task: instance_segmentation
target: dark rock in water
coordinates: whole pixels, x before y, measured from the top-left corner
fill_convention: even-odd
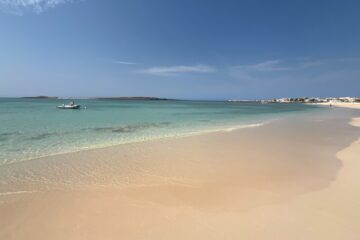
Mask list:
[[[97,128],[85,128],[82,130],[87,130],[102,131],[108,131],[109,130],[110,131],[115,128],[111,127],[99,127]]]
[[[55,133],[42,133],[44,134],[40,134],[27,138],[30,140],[39,140],[49,137],[53,135],[55,135]]]
[[[4,133],[0,133],[0,136],[9,136],[18,134],[18,132],[6,132]]]
[[[0,134],[0,142],[2,142],[7,140],[10,138],[7,136],[1,136]]]
[[[86,130],[103,131],[110,131],[114,133],[126,133],[135,132],[139,130],[143,130],[147,129],[152,128],[167,126],[171,124],[171,122],[162,122],[158,123],[150,123],[138,124],[128,125],[117,127],[106,127],[90,128],[86,128],[82,130]]]
[[[13,136],[19,134],[19,132],[3,132],[5,133],[0,133],[0,141],[5,141],[12,137]]]
[[[112,129],[112,132],[117,133],[123,133],[136,132],[134,131],[138,130],[140,129],[134,126],[126,126],[124,127],[116,128]]]

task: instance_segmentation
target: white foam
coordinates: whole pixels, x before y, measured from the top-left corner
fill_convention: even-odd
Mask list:
[[[0,196],[16,195],[19,194],[29,194],[39,192],[37,191],[15,191],[11,192],[0,192]]]

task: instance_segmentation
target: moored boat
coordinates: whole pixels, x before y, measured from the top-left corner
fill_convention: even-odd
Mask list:
[[[71,101],[73,102],[71,102],[68,104],[64,104],[57,106],[57,108],[62,109],[80,109],[80,105],[75,104],[75,102]]]

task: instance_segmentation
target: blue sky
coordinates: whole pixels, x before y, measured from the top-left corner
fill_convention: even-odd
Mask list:
[[[52,95],[57,96],[154,96],[193,99],[227,99],[232,98],[247,99],[292,96],[360,96],[360,1],[356,0],[245,0],[184,0],[178,1],[158,0],[0,0],[0,96]]]

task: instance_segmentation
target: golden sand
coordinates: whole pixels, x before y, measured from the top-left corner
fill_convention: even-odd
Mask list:
[[[360,109],[360,103],[355,103],[339,102],[333,102],[329,103],[316,103],[317,105],[330,106],[331,103],[331,106],[338,107],[343,107],[347,108]]]
[[[360,118],[352,118],[351,122],[349,123],[354,126],[360,127]]]

